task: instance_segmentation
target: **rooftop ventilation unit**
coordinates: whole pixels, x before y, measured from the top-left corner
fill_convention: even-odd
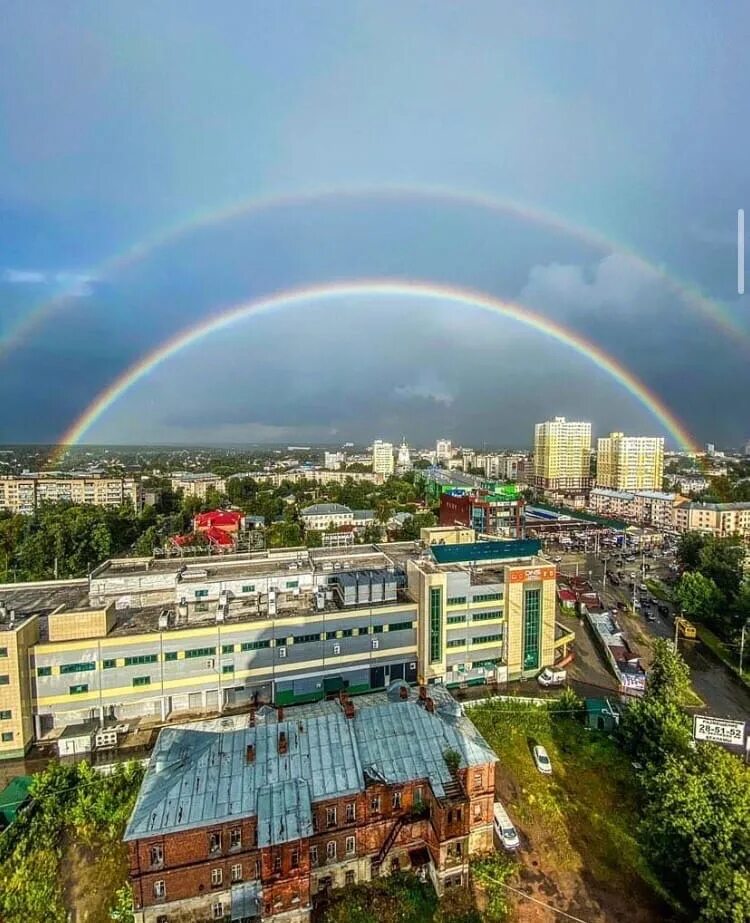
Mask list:
[[[167,610],[163,610],[160,614],[158,618],[158,630],[166,630],[168,627],[168,614]]]

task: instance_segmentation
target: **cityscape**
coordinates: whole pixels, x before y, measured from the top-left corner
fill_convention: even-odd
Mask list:
[[[4,0],[0,41],[0,771],[0,922],[11,923],[737,923],[750,921],[750,338],[744,277],[748,71],[742,64],[749,10],[735,4],[447,3],[174,2],[117,4]]]

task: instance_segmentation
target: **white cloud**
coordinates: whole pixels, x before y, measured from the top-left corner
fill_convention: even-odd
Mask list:
[[[4,270],[3,275],[3,280],[11,284],[44,284],[47,280],[46,274],[42,272],[27,270],[18,270],[9,268]]]
[[[555,263],[534,266],[530,271],[528,280],[518,297],[526,304],[543,309],[566,307],[588,310],[606,305],[623,308],[632,307],[639,296],[660,278],[659,270],[646,264],[637,258],[621,253],[611,253],[592,267]]]
[[[454,397],[445,386],[432,376],[420,376],[416,383],[394,387],[394,394],[397,398],[406,399],[418,399],[432,402],[446,406],[450,406],[454,402]]]

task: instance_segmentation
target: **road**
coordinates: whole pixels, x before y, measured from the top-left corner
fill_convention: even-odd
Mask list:
[[[706,704],[697,710],[702,714],[750,721],[750,694],[702,642],[679,638],[678,642],[679,650],[690,667],[693,688]],[[625,581],[615,588],[608,579],[603,590],[603,574],[605,567],[601,556],[588,553],[563,553],[550,550],[549,555],[563,558],[558,567],[563,573],[574,574],[577,570],[580,575],[589,577],[594,588],[599,592],[607,606],[614,606],[620,601],[629,606],[633,599]],[[580,644],[582,632],[588,634],[588,628],[576,628],[577,660],[570,677],[575,681],[602,684],[601,671],[610,672],[588,636]],[[624,617],[626,631],[630,629],[637,644],[640,637],[674,639],[673,614],[671,607],[669,615],[658,614],[655,621],[650,621],[638,614],[634,617],[629,614]],[[642,580],[641,561],[639,557],[634,563],[621,565],[620,569],[625,575],[636,572],[638,584]],[[646,573],[646,578],[663,576],[665,572],[662,565],[651,561],[651,570]],[[592,655],[599,662],[596,668],[591,662]],[[610,674],[609,684],[614,688],[614,679]],[[608,570],[612,568],[612,563],[607,563]]]

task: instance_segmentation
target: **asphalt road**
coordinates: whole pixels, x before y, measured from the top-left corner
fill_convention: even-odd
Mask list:
[[[706,705],[695,710],[699,713],[750,721],[750,694],[702,642],[678,638],[678,647],[690,668],[693,687]],[[607,606],[615,606],[618,601],[631,604],[632,595],[625,581],[616,588],[607,580],[603,590],[603,574],[605,566],[600,555],[577,553],[562,553],[549,549],[550,556],[563,558],[558,567],[563,573],[574,574],[577,568],[580,575],[589,577],[594,589],[599,592]],[[584,630],[588,635],[588,629],[577,628],[577,660],[570,677],[575,681],[601,683],[601,670],[610,672],[588,637],[582,645],[579,640]],[[669,615],[657,614],[656,621],[648,621],[644,616],[636,615],[639,630],[650,637],[674,639],[673,614],[670,607]],[[635,572],[637,584],[642,580],[641,559],[637,558],[635,562],[619,566],[625,575]],[[646,573],[646,578],[664,576],[665,568],[659,560],[650,562],[647,557],[646,562],[651,564],[651,570]],[[598,669],[591,664],[591,653],[598,660]],[[607,562],[608,571],[614,569],[612,562]],[[609,682],[614,686],[613,677]]]

